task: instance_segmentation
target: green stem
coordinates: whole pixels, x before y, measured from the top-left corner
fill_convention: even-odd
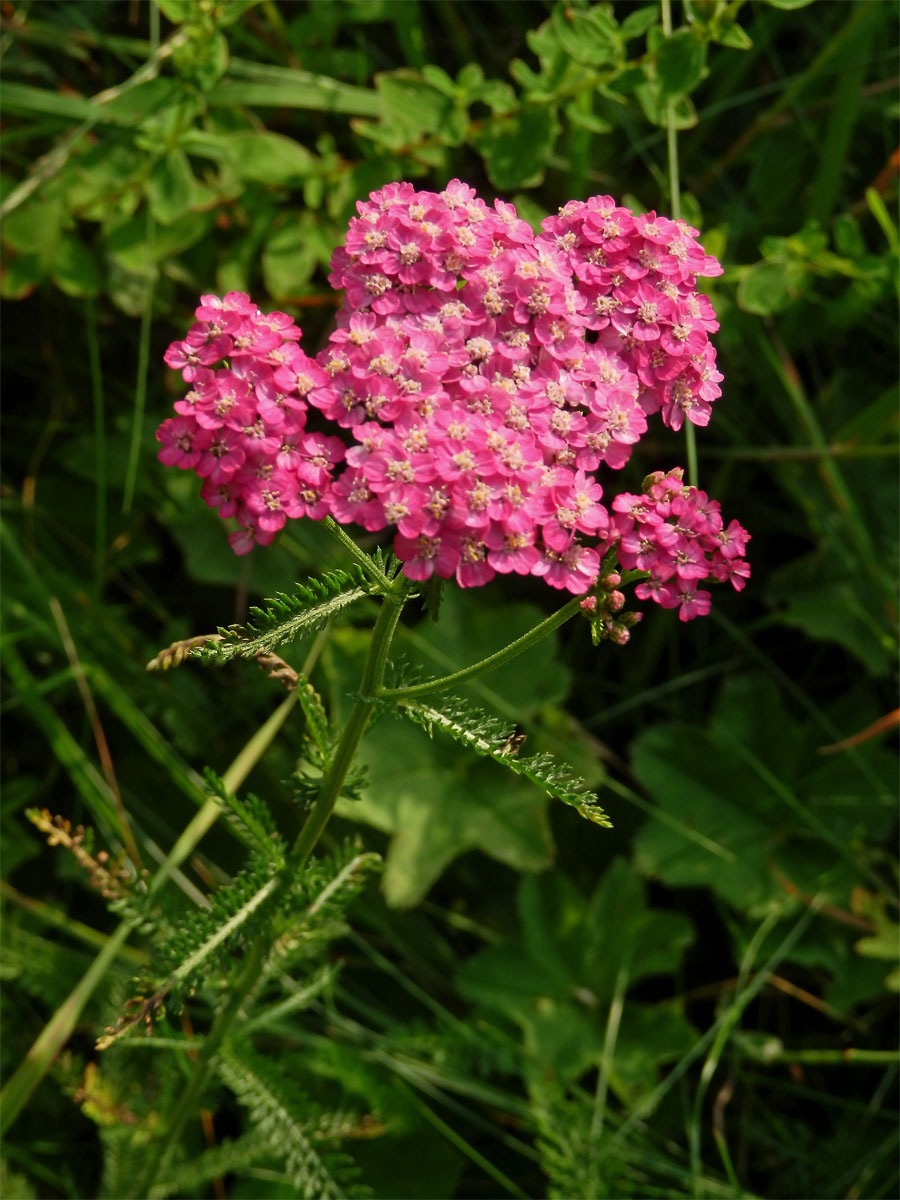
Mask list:
[[[482,673],[495,669],[528,649],[566,622],[579,611],[582,597],[575,597],[559,610],[527,633],[491,655],[470,666],[448,675],[408,687],[387,689],[383,688],[376,693],[379,698],[401,701],[414,698],[454,686]]]
[[[148,382],[149,357],[155,290],[158,274],[157,264],[153,261],[148,269],[149,273],[140,330],[137,377],[131,435],[122,508],[123,515],[130,514],[134,498],[139,468]],[[155,223],[148,203],[146,218],[146,239],[148,253],[152,254],[155,236]]]
[[[119,925],[75,988],[50,1019],[13,1075],[8,1080],[0,1093],[0,1133],[5,1133],[16,1119],[74,1030],[85,1005],[123,947],[128,937],[140,922],[136,920],[126,920]],[[208,799],[186,828],[149,884],[149,895],[154,895],[185,859],[221,814],[223,808],[215,799]],[[223,776],[230,790],[236,790],[255,763],[268,747],[278,729],[293,707],[293,695],[288,697],[239,754]]]
[[[214,1058],[226,1036],[231,1025],[258,979],[269,947],[269,937],[259,937],[251,946],[241,973],[232,990],[228,1000],[217,1016],[209,1033],[203,1043],[187,1086],[173,1110],[157,1154],[150,1158],[133,1194],[137,1199],[148,1196],[159,1170],[165,1166],[172,1148],[180,1135],[186,1122],[195,1110],[210,1075]]]
[[[105,947],[109,940],[109,935],[83,923],[54,908],[50,905],[20,892],[4,880],[0,880],[0,895],[33,915],[39,922],[59,929],[69,936],[97,949]],[[140,967],[148,962],[148,956],[145,952],[134,949],[128,946],[122,946],[121,957]]]
[[[674,103],[670,101],[667,106],[666,117],[667,151],[671,218],[676,221],[681,219],[680,171],[677,134],[674,115]],[[689,420],[684,424],[686,449],[688,483],[698,487],[698,464],[695,429]],[[661,0],[661,13],[663,34],[667,37],[672,35],[673,30],[671,8],[671,0]]]
[[[87,337],[93,401],[94,429],[95,509],[95,599],[99,599],[103,584],[106,556],[107,451],[105,429],[105,413],[102,372],[97,325],[97,313],[93,299],[87,299]]]
[[[134,919],[123,922],[110,937],[76,987],[53,1015],[31,1047],[26,1056],[0,1094],[0,1134],[5,1134],[15,1120],[55,1058],[74,1030],[84,1006],[122,949],[128,937],[140,921]]]
[[[353,707],[316,800],[289,856],[290,867],[295,871],[305,862],[327,824],[344,783],[375,705],[375,697],[380,694],[391,641],[408,594],[408,581],[402,576],[398,583],[386,594],[375,625],[360,685],[359,696]]]
[[[409,592],[409,582],[402,576],[386,594],[374,628],[360,685],[360,697],[354,704],[315,802],[288,857],[288,862],[268,903],[289,885],[314,848],[327,824],[342,789],[375,704],[374,698],[383,677],[392,638]],[[258,981],[273,940],[271,920],[250,947],[243,968],[226,1004],[216,1017],[190,1078],[146,1167],[134,1195],[140,1197],[148,1195],[159,1170],[163,1167],[186,1122],[195,1110],[212,1071],[214,1059],[244,1003]]]
[[[384,573],[377,568],[370,558],[333,518],[326,516],[322,521],[322,527],[347,551],[364,572],[368,576],[376,583],[378,587],[386,591],[390,589],[391,582]]]
[[[843,1049],[801,1049],[793,1050],[784,1046],[770,1051],[764,1045],[757,1049],[749,1050],[740,1044],[737,1049],[742,1056],[764,1063],[780,1062],[831,1065],[843,1065],[856,1063],[861,1065],[892,1064],[900,1064],[900,1050],[883,1050],[848,1047]]]

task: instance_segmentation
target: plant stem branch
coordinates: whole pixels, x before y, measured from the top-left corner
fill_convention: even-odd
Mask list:
[[[316,800],[289,856],[289,866],[294,872],[305,862],[325,828],[342,789],[375,704],[375,697],[379,694],[392,638],[408,594],[408,581],[402,576],[385,596],[374,629],[360,685],[360,698],[355,702]]]
[[[402,576],[392,584],[384,598],[373,632],[360,684],[360,697],[353,706],[316,800],[290,853],[277,885],[268,898],[268,904],[288,886],[311,853],[325,828],[340,794],[372,712],[386,665],[391,641],[410,589],[408,580]],[[252,944],[228,1000],[216,1017],[195,1064],[192,1074],[144,1171],[134,1195],[140,1197],[148,1195],[155,1178],[167,1160],[187,1121],[197,1107],[212,1071],[215,1057],[248,996],[258,981],[273,941],[271,919]]]
[[[377,568],[370,558],[331,516],[326,516],[322,521],[322,527],[347,551],[368,577],[372,579],[378,586],[386,591],[391,588],[391,582],[384,573]]]
[[[579,611],[582,598],[576,596],[560,609],[527,633],[491,655],[470,666],[448,675],[408,687],[386,689],[382,688],[376,694],[378,698],[391,699],[400,702],[415,698],[454,686],[475,676],[497,668],[531,647],[566,622]]]

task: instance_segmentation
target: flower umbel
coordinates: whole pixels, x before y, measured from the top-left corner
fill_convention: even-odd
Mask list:
[[[270,542],[288,519],[302,516],[395,531],[393,547],[409,578],[454,577],[463,587],[484,585],[498,573],[532,574],[576,595],[591,592],[611,551],[623,569],[648,573],[635,594],[675,608],[683,621],[709,611],[709,594],[698,585],[708,578],[744,587],[746,533],[734,520],[725,528],[717,503],[682,483],[680,471],[650,477],[644,496],[621,493],[607,507],[597,471],[622,469],[655,414],[670,428],[707,424],[722,380],[708,335],[718,328],[710,301],[696,291],[696,276],[720,274],[718,261],[704,253],[691,226],[653,214],[635,215],[606,196],[568,203],[535,234],[508,203],[487,204],[456,179],[441,193],[417,191],[408,182],[388,185],[363,202],[332,262],[331,284],[345,293],[336,328],[315,361],[299,345],[301,331],[285,313],[264,314],[243,293],[202,297],[194,327],[164,356],[191,388],[158,432],[161,462],[195,470],[204,480],[203,499],[240,527],[229,539],[237,554]]]

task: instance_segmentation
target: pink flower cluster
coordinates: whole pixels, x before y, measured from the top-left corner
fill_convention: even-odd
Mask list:
[[[709,613],[710,593],[697,587],[703,579],[729,581],[736,590],[742,590],[751,571],[743,556],[749,536],[736,520],[724,527],[719,504],[694,487],[684,485],[681,469],[666,473],[658,472],[647,478],[643,495],[620,493],[613,501],[613,523],[618,534],[617,557],[622,569],[648,571],[649,579],[636,585],[635,594],[640,599],[652,599],[665,608],[678,608],[681,621]]]
[[[264,314],[242,293],[202,298],[193,329],[166,352],[169,365],[181,370],[190,390],[158,432],[163,463],[194,469],[204,480],[203,499],[241,527],[229,540],[239,554],[270,540],[290,516],[326,516],[373,531],[395,527],[394,548],[409,578],[455,577],[462,587],[482,585],[499,573],[532,574],[575,594],[587,593],[599,576],[602,555],[634,534],[618,501],[604,507],[597,469],[623,467],[654,413],[674,429],[687,419],[705,425],[721,379],[707,334],[717,327],[711,305],[695,289],[697,274],[719,274],[719,264],[703,252],[689,226],[652,215],[636,216],[604,197],[568,204],[536,235],[508,203],[489,207],[465,184],[454,180],[441,193],[418,192],[408,183],[391,184],[359,204],[343,247],[334,252],[330,282],[346,294],[328,345],[313,362],[298,345],[300,331],[285,313]],[[672,599],[706,576],[724,578],[709,539],[721,531],[721,521],[674,535],[704,549],[685,573],[680,559],[667,575],[661,540],[651,570],[652,598],[694,616],[704,605]],[[661,509],[652,527],[676,528]]]
[[[247,554],[255,542],[268,545],[290,516],[320,518],[330,513],[329,493],[335,465],[343,460],[346,450],[340,438],[306,430],[308,392],[326,381],[328,376],[297,345],[302,332],[290,317],[280,312],[264,315],[243,293],[230,293],[223,298],[205,295],[196,311],[197,321],[183,342],[174,342],[166,352],[165,362],[182,373],[191,390],[173,406],[179,415],[163,422],[156,434],[163,447],[157,456],[165,464],[193,470],[204,480],[201,497],[224,518],[236,517],[240,528],[228,538],[236,554]],[[228,365],[215,368],[224,359]]]

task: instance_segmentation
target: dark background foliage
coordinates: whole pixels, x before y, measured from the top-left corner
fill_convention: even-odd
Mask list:
[[[326,337],[335,310],[326,265],[361,197],[395,178],[437,188],[454,176],[511,201],[534,223],[569,199],[608,193],[636,208],[671,212],[666,121],[676,126],[682,211],[726,268],[712,288],[725,393],[698,441],[701,484],[751,531],[752,584],[741,595],[715,592],[713,617],[682,627],[672,613],[648,612],[628,648],[593,647],[581,622],[472,689],[471,697],[586,774],[616,827],[602,831],[486,763],[384,718],[367,741],[368,790],[340,808],[333,839],[352,832],[387,858],[330,954],[343,967],[325,1001],[294,1016],[257,1048],[294,1070],[308,1102],[347,1098],[370,1120],[345,1143],[376,1196],[592,1195],[883,1196],[896,1195],[896,763],[892,743],[896,648],[896,4],[885,2],[688,0],[666,38],[657,6],[397,0],[81,2],[6,0],[0,8],[3,125],[4,893],[3,1071],[9,1077],[115,925],[75,859],[48,848],[22,814],[35,806],[91,826],[113,855],[128,843],[121,810],[148,866],[170,847],[203,797],[202,766],[222,771],[280,702],[276,686],[247,663],[146,675],[144,665],[163,645],[245,617],[249,605],[341,560],[319,529],[305,521],[244,561],[231,556],[222,524],[203,508],[196,479],[158,465],[154,432],[180,386],[160,360],[203,292],[239,289],[299,317],[310,352]],[[5,1195],[110,1195],[116,1128],[151,1126],[174,1080],[159,1051],[93,1050],[93,1039],[121,1008],[136,958],[111,970],[5,1142]],[[439,623],[411,618],[397,643],[409,659],[441,672],[481,657],[552,609],[555,598],[538,581],[503,580],[447,598]],[[368,613],[354,609],[318,649],[313,682],[338,714],[356,682]],[[264,1156],[222,1168],[180,1195],[296,1196],[289,1170]],[[288,783],[299,745],[289,723],[249,779],[288,833],[299,823]],[[189,887],[211,892],[242,865],[242,849],[218,826],[184,868]],[[682,437],[646,439],[622,486],[685,460]],[[210,1097],[217,1138],[238,1136],[246,1118],[225,1089]],[[200,998],[156,1032],[206,1028],[209,1009]],[[300,642],[283,653],[299,668],[311,646]]]

